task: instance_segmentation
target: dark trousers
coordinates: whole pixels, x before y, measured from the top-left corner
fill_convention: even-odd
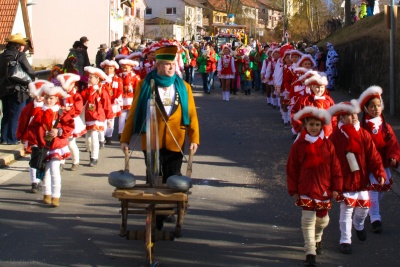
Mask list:
[[[16,132],[18,124],[18,120],[22,109],[25,105],[26,101],[19,103],[16,95],[10,95],[2,98],[3,108],[2,113],[3,111],[3,117],[1,123],[1,143],[13,144],[17,143]]]
[[[170,151],[166,149],[160,149],[159,154],[159,175],[163,177],[163,183],[166,183],[167,178],[173,175],[181,175],[181,168],[182,164],[183,156],[181,152],[176,152]],[[161,230],[163,226],[163,222],[166,217],[165,215],[156,215],[156,226],[157,230]],[[147,165],[146,157],[147,159],[146,151],[143,151],[145,156],[145,161]],[[149,183],[149,177],[146,177],[146,182]]]
[[[194,76],[194,67],[190,65],[189,66],[185,66],[184,68],[185,72],[185,81],[191,85],[193,84]]]
[[[182,152],[178,152],[170,151],[166,149],[160,149],[159,154],[159,174],[163,179],[163,183],[166,183],[167,180],[170,176],[175,175],[182,175],[181,173],[181,169],[183,158]],[[144,153],[146,164],[147,164],[146,158],[147,159],[146,151],[143,151]],[[145,179],[148,181],[148,178]]]

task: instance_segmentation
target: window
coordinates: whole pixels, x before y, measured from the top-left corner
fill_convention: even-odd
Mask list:
[[[130,8],[126,8],[128,7],[124,8],[124,12],[125,10],[124,14],[125,16],[129,16],[131,12],[130,13]]]
[[[266,9],[262,9],[262,13],[265,14],[266,13]]]
[[[166,15],[176,15],[176,8],[174,7],[172,8],[166,8]]]
[[[146,8],[145,14],[148,15],[152,15],[152,8]]]
[[[141,11],[140,8],[137,8],[136,11],[136,17],[139,18],[140,18]]]

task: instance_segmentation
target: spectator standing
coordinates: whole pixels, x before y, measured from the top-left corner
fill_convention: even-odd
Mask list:
[[[23,38],[21,34],[18,33],[10,36],[7,40],[5,51],[0,56],[0,94],[2,95],[1,99],[3,106],[2,112],[3,116],[1,123],[1,144],[17,144],[19,143],[16,137],[16,132],[18,123],[18,119],[21,113],[22,108],[25,106],[28,95],[23,93],[19,94],[15,93],[10,94],[4,93],[8,87],[14,85],[9,81],[5,79],[8,62],[17,58],[19,63],[27,74],[33,79],[35,75],[32,67],[29,63],[24,52],[25,46],[27,46],[27,42],[25,38]]]
[[[124,55],[128,55],[132,52],[128,45],[129,43],[129,41],[127,37],[126,36],[122,36],[124,37],[121,37],[121,48],[120,46],[118,53]]]
[[[106,44],[102,44],[98,47],[98,51],[96,55],[96,66],[97,68],[101,68],[101,63],[106,60],[107,53],[109,49],[108,48]]]
[[[71,48],[69,53],[67,57],[67,59],[71,57],[73,57],[76,59],[75,66],[80,75],[84,75],[84,68],[85,60],[83,52],[83,45],[81,41],[75,41],[72,48]]]
[[[116,56],[119,55],[119,50],[121,47],[121,41],[119,40],[115,40],[114,43],[114,47],[113,45],[111,56],[111,60],[116,60]]]
[[[88,45],[89,39],[85,36],[84,36],[80,38],[80,42],[82,43],[82,53],[84,60],[83,67],[89,66],[91,65],[90,62],[88,54]]]
[[[202,75],[203,85],[203,89],[204,93],[210,94],[211,89],[213,82],[217,59],[216,54],[212,48],[211,47],[210,43],[207,43],[204,47],[202,54],[197,58],[197,61],[199,65],[199,71]]]

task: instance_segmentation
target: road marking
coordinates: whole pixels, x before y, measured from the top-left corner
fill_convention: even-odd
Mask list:
[[[28,162],[29,161],[22,158],[5,167],[1,169],[0,170],[0,184],[2,184],[6,182],[19,174],[23,172],[25,172],[29,173],[29,167]],[[29,176],[29,174],[28,173],[28,178]]]

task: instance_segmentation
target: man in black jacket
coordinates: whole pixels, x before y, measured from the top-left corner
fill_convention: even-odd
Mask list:
[[[84,62],[83,67],[90,66],[91,66],[88,54],[88,45],[89,39],[85,36],[84,36],[80,38],[80,43],[81,41],[83,46],[82,53],[84,58]]]
[[[0,98],[3,104],[3,118],[1,122],[1,144],[18,144],[18,140],[16,138],[16,132],[19,116],[23,107],[26,105],[26,100],[29,98],[28,94],[23,92],[24,88],[24,85],[15,83],[6,78],[7,64],[17,58],[24,71],[33,79],[35,74],[33,68],[29,63],[24,52],[24,49],[27,44],[26,40],[22,36],[22,35],[18,33],[10,36],[6,41],[8,42],[5,50],[0,56]],[[17,90],[11,90],[8,88],[14,88]]]

